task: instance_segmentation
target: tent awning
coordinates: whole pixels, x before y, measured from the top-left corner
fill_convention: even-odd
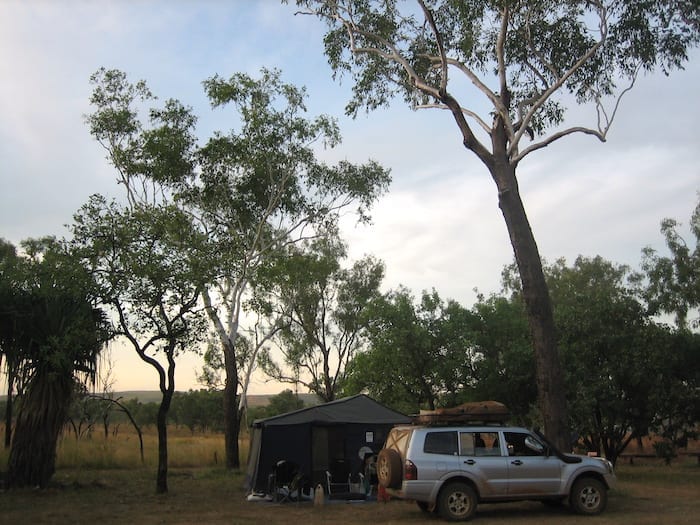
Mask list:
[[[309,423],[320,424],[345,424],[349,423],[368,424],[401,424],[410,423],[411,418],[401,413],[384,406],[363,394],[353,396],[340,399],[320,405],[305,408],[295,411],[264,419],[254,420],[253,427],[260,427]]]

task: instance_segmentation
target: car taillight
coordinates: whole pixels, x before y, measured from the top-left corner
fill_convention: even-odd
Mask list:
[[[417,468],[413,462],[406,459],[404,467],[404,480],[417,480]]]

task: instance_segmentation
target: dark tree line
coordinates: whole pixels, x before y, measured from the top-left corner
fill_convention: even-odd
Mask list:
[[[144,429],[155,428],[158,408],[157,402],[143,402],[137,398],[121,399],[113,399],[83,391],[75,396],[69,410],[67,425],[78,439],[90,437],[96,432],[100,432],[108,439],[119,432],[123,426],[133,426]],[[183,392],[175,392],[169,413],[168,424],[189,429],[193,433],[222,433],[225,428],[224,416],[222,406],[223,394],[221,390],[200,389]],[[248,408],[248,423],[252,424],[255,419],[265,418],[303,408],[306,403],[289,389],[270,397],[266,404]]]
[[[117,433],[122,426],[135,426],[141,428],[155,428],[158,414],[158,402],[142,402],[137,398],[126,399],[83,391],[75,397],[68,414],[68,424],[77,438],[91,435],[98,430],[107,438]],[[211,390],[201,389],[184,392],[174,392],[167,420],[168,425],[183,426],[189,429],[192,433],[224,432],[224,421],[222,404],[223,396],[221,390]]]
[[[672,259],[645,249],[641,273],[599,258],[578,257],[570,266],[564,259],[543,266],[551,295],[564,376],[565,393],[570,410],[568,422],[579,444],[614,461],[630,442],[653,433],[663,439],[665,453],[671,454],[695,435],[700,415],[700,334],[689,329],[698,319],[696,292],[700,283],[700,267],[697,256],[700,243],[700,202],[691,220],[695,249],[679,235],[677,223],[665,220],[662,227]],[[543,419],[536,403],[535,363],[516,267],[504,268],[502,293],[480,298],[470,310],[452,301],[443,302],[435,292],[425,293],[417,300],[405,289],[389,292],[369,308],[368,328],[369,348],[350,364],[346,394],[365,390],[381,401],[408,412],[453,404],[458,401],[492,399],[507,403],[517,423],[539,425]],[[657,316],[661,312],[675,314],[680,321],[673,327]]]
[[[665,220],[662,228],[672,259],[645,248],[641,273],[599,258],[578,257],[570,266],[564,259],[544,266],[553,304],[564,368],[567,402],[571,409],[569,421],[579,446],[602,454],[614,461],[630,442],[653,433],[662,438],[658,451],[669,458],[695,434],[700,414],[700,335],[690,329],[698,321],[697,300],[693,294],[698,285],[699,203],[690,220],[696,247],[681,237],[676,224]],[[17,380],[4,405],[9,430],[14,430],[8,476],[10,486],[46,485],[53,474],[57,434],[68,425],[79,439],[100,428],[107,437],[126,421],[138,428],[154,425],[159,419],[160,405],[136,400],[115,400],[91,394],[81,382],[94,377],[98,351],[110,333],[101,311],[93,307],[91,276],[65,246],[51,239],[24,242],[22,256],[8,242],[2,245],[2,354],[7,375],[12,361],[20,364],[13,372]],[[407,413],[479,399],[497,399],[509,405],[516,423],[538,424],[541,419],[536,402],[533,353],[516,270],[511,266],[504,269],[502,293],[479,297],[471,309],[440,298],[436,291],[424,292],[417,301],[405,287],[382,295],[368,294],[352,321],[367,346],[350,361],[337,395],[366,391],[378,400]],[[188,427],[192,433],[225,430],[220,389],[173,393],[166,423]],[[290,390],[272,398],[269,406],[250,409],[249,421],[301,408],[304,404]],[[661,323],[658,313],[677,314],[674,307],[682,309],[676,326]],[[20,400],[14,418],[11,411],[16,399]]]

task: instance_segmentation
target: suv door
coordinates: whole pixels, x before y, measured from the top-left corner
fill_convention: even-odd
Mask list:
[[[498,432],[478,432],[470,430],[459,432],[460,446],[460,469],[476,483],[481,497],[490,498],[506,496],[508,488],[508,471],[507,458],[502,455],[498,439]]]
[[[557,456],[548,454],[547,447],[534,436],[528,432],[504,432],[504,436],[508,454],[508,496],[538,496],[555,495],[559,492],[562,464]]]

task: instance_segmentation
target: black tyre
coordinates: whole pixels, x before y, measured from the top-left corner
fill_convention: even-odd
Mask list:
[[[465,521],[470,519],[474,515],[477,505],[477,496],[475,491],[470,485],[460,482],[454,482],[446,485],[440,492],[437,503],[438,513],[445,519],[451,521]]]
[[[379,453],[377,458],[376,467],[377,476],[379,484],[385,488],[401,488],[403,474],[401,458],[397,450],[391,449],[382,449]]]
[[[607,504],[607,488],[602,482],[594,478],[588,477],[577,480],[573,485],[570,496],[570,505],[575,512],[586,515],[596,515],[602,512],[605,508]]]
[[[417,505],[420,509],[422,511],[425,513],[431,513],[435,512],[435,504],[431,504],[427,502],[421,501],[416,501]]]

